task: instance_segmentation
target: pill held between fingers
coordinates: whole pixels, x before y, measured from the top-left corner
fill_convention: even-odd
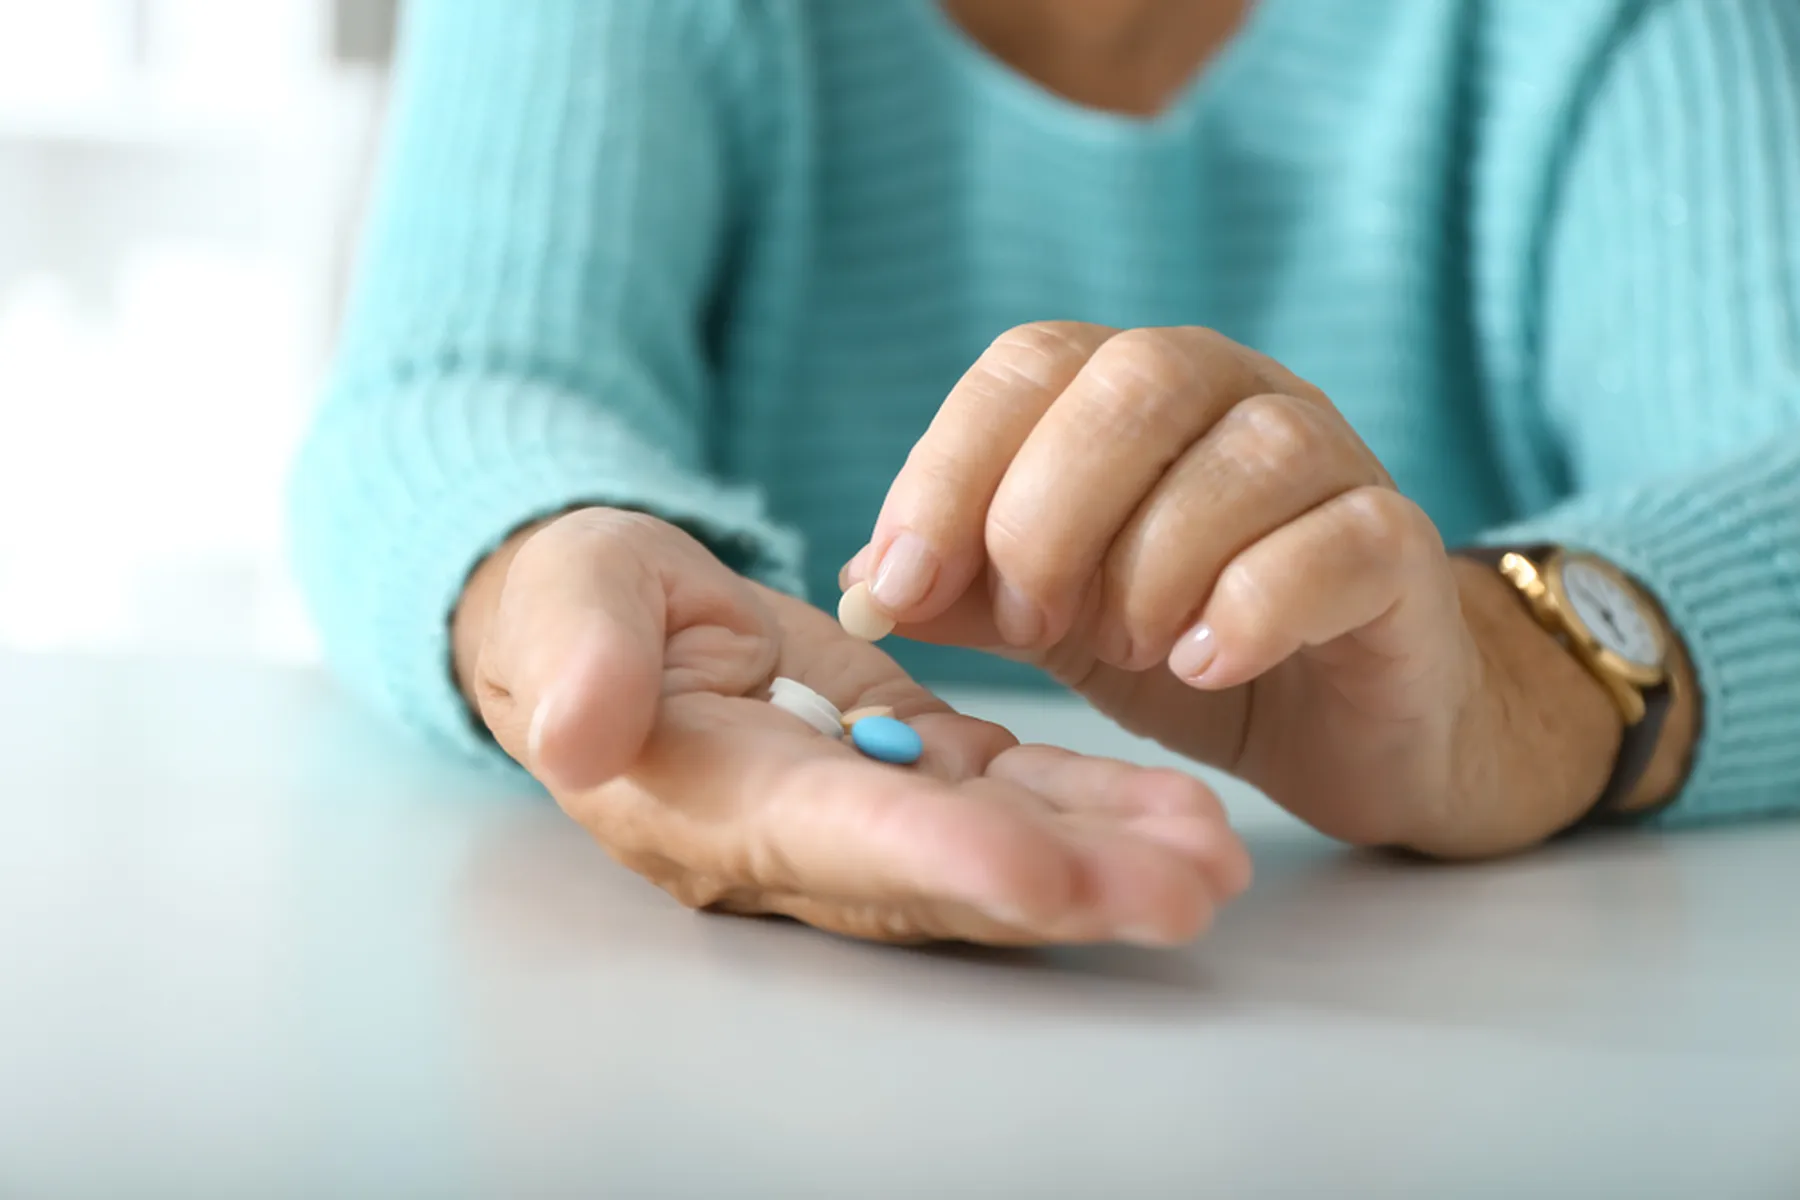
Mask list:
[[[843,628],[854,637],[871,642],[878,641],[890,634],[895,627],[895,621],[877,608],[866,582],[857,582],[843,594],[838,607],[838,618]]]
[[[858,721],[850,728],[851,740],[857,749],[870,758],[896,765],[910,765],[917,762],[923,755],[922,739],[912,727],[891,717],[870,717]]]

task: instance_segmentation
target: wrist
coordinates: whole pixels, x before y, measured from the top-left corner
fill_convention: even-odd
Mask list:
[[[1637,581],[1618,575],[1618,587],[1632,589],[1640,614],[1634,618],[1625,607],[1607,621],[1616,639],[1636,620],[1655,629],[1630,636],[1658,642],[1657,669],[1635,681],[1631,673],[1644,671],[1629,655],[1580,629],[1559,635],[1544,624],[1545,597],[1564,598],[1562,575],[1526,594],[1527,585],[1502,573],[1490,560],[1459,558],[1453,560],[1469,626],[1481,647],[1489,711],[1501,715],[1482,730],[1499,766],[1483,777],[1504,780],[1495,801],[1515,819],[1540,826],[1537,838],[1548,836],[1604,807],[1607,815],[1627,818],[1653,811],[1672,800],[1684,783],[1699,734],[1700,710],[1697,681],[1683,644],[1653,596]],[[1594,579],[1613,569],[1602,562],[1583,568],[1587,603],[1594,603]],[[1651,693],[1626,688],[1656,688],[1655,709],[1644,707]],[[1508,799],[1507,788],[1529,788],[1522,798]],[[1588,640],[1599,646],[1598,666]],[[1581,639],[1579,652],[1566,638]]]
[[[1701,708],[1698,678],[1683,641],[1653,596],[1646,596],[1656,607],[1664,629],[1669,631],[1667,668],[1671,689],[1671,702],[1656,749],[1638,784],[1623,802],[1622,811],[1627,814],[1654,810],[1673,800],[1686,782],[1701,730]]]
[[[1554,636],[1537,623],[1511,584],[1490,566],[1458,557],[1452,559],[1464,616],[1481,664],[1481,685],[1459,733],[1453,784],[1462,818],[1454,832],[1413,848],[1448,857],[1477,857],[1515,852],[1546,840],[1577,822],[1601,795],[1617,761],[1624,730],[1623,718],[1603,685]]]

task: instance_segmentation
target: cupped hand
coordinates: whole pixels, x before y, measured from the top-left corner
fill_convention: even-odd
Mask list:
[[[1532,621],[1495,572],[1450,557],[1427,514],[1399,492],[1381,463],[1321,390],[1269,359],[1204,328],[1118,330],[1069,322],[1023,326],[999,338],[956,386],[891,487],[869,545],[844,568],[843,583],[865,580],[905,637],[994,649],[1041,664],[1131,730],[1244,777],[1323,832],[1359,844],[1401,844],[1449,856],[1516,850],[1567,824],[1603,782],[1617,728],[1598,687]]]
[[[682,531],[645,515],[593,508],[569,515],[519,538],[472,580],[457,621],[460,677],[493,734],[611,854],[691,907],[784,915],[836,932],[883,940],[956,939],[1005,944],[1123,940],[1162,945],[1191,940],[1248,881],[1249,862],[1210,790],[1190,777],[1018,742],[1000,727],[955,713],[908,677],[880,650],[852,638],[817,608],[743,580]],[[879,764],[766,701],[768,685],[778,675],[802,681],[844,709],[888,705],[920,733],[926,754],[914,768]]]

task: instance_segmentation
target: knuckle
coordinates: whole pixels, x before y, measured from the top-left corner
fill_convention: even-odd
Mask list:
[[[1129,414],[1191,384],[1197,374],[1194,357],[1184,345],[1165,331],[1153,329],[1130,329],[1115,335],[1093,354],[1090,364],[1091,381],[1101,396],[1123,414]]]
[[[1269,609],[1271,602],[1271,583],[1254,561],[1240,558],[1230,563],[1222,570],[1215,583],[1211,604],[1221,604],[1231,611],[1249,614],[1259,614]]]
[[[954,449],[935,439],[925,439],[915,444],[908,453],[901,472],[909,499],[928,500],[943,497],[960,496],[968,487],[968,464],[957,456]]]
[[[1260,395],[1246,399],[1230,409],[1220,421],[1218,433],[1222,454],[1241,468],[1260,476],[1285,476],[1305,470],[1317,460],[1321,451],[1319,426],[1308,408],[1294,398],[1280,395]]]
[[[640,556],[660,541],[686,537],[678,529],[653,516],[640,512],[591,506],[571,512],[543,526],[520,546],[509,580],[516,573],[535,579],[539,572],[555,573],[566,569],[573,558]]]
[[[1039,386],[1046,386],[1071,366],[1086,361],[1098,339],[1099,327],[1064,321],[1041,321],[1016,326],[1000,334],[977,362],[981,373],[999,384],[1020,380]]]
[[[987,514],[984,531],[984,543],[990,563],[1008,579],[1018,582],[1032,575],[1034,562],[1041,554],[1036,541],[1029,533],[1029,516],[1008,505],[996,503]]]
[[[984,536],[987,558],[994,571],[1025,599],[1042,606],[1054,603],[1076,578],[1079,567],[1056,553],[1052,545],[1043,538],[1031,533],[1031,514],[1014,509],[996,506],[988,515]]]
[[[1190,368],[1226,380],[1246,392],[1258,384],[1260,377],[1246,360],[1244,347],[1211,328],[1194,326],[1171,330],[1170,334],[1185,351]]]
[[[1143,811],[1152,815],[1193,816],[1208,820],[1224,821],[1227,813],[1213,789],[1197,782],[1194,776],[1171,767],[1148,768],[1139,790]]]
[[[572,512],[554,524],[552,528],[579,542],[599,542],[630,541],[649,537],[669,526],[660,520],[642,512],[604,507],[588,507]]]
[[[1171,538],[1159,533],[1157,520],[1146,521],[1143,536],[1122,540],[1111,548],[1101,569],[1099,628],[1107,634],[1102,644],[1120,660],[1112,664],[1131,670],[1147,669],[1163,658],[1181,632],[1181,623],[1192,618],[1201,598],[1191,592],[1192,580],[1185,571],[1175,576],[1158,569],[1156,560],[1161,557],[1148,547],[1172,545]]]
[[[1389,568],[1398,567],[1414,559],[1435,541],[1435,530],[1418,506],[1399,493],[1386,488],[1364,487],[1345,494],[1340,501],[1340,516],[1348,537],[1353,538],[1364,558]]]

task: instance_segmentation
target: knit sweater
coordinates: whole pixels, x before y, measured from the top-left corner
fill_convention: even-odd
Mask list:
[[[1154,120],[1084,109],[1017,75],[967,38],[932,0],[420,0],[409,7],[384,160],[333,375],[292,483],[295,560],[331,662],[370,701],[445,745],[486,753],[450,678],[448,618],[471,568],[522,523],[585,502],[642,508],[687,525],[744,573],[818,601],[835,597],[835,571],[866,540],[889,482],[958,375],[1007,327],[1051,317],[1123,326],[1206,325],[1274,357],[1321,387],[1451,543],[1532,539],[1597,550],[1648,583],[1685,639],[1702,687],[1705,729],[1673,822],[1776,811],[1800,797],[1800,4],[1780,0],[1262,0],[1230,47]],[[1024,668],[966,652],[900,644],[895,656],[929,683],[1043,684]]]

